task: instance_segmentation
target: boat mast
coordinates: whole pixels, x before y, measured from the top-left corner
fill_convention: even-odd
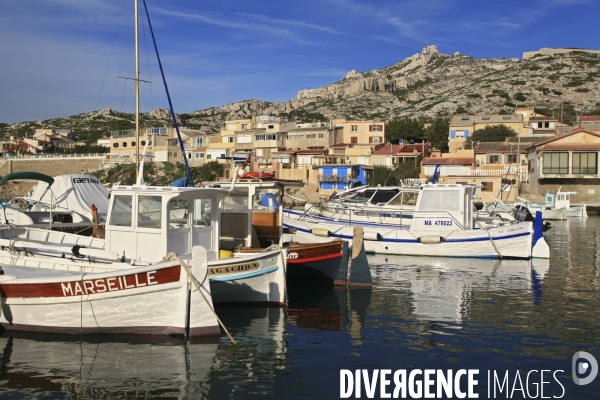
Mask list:
[[[138,0],[134,0],[134,26],[135,34],[134,32],[135,48],[135,90],[136,94],[135,115],[135,131],[136,153],[135,160],[136,158],[136,182],[139,174],[139,130],[139,54],[138,23]]]

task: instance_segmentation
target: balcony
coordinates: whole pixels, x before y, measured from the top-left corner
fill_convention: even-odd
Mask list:
[[[335,175],[323,174],[319,174],[317,178],[319,182],[348,182],[352,180],[353,179],[351,175]]]

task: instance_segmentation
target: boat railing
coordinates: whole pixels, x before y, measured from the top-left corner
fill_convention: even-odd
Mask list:
[[[397,224],[400,228],[409,226],[401,224],[404,218],[412,218],[432,215],[432,218],[446,217],[451,219],[455,225],[464,230],[464,224],[457,220],[451,212],[442,210],[438,211],[420,210],[400,209],[391,207],[360,204],[356,203],[352,204],[345,202],[335,202],[336,206],[331,207],[329,202],[323,207],[331,213],[328,217],[334,220],[338,223],[342,223],[346,222],[350,225],[361,220],[355,217],[362,217],[369,223],[392,225],[396,225],[396,223],[390,223],[391,218],[399,220]]]

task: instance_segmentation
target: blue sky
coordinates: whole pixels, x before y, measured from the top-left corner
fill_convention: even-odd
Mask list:
[[[368,71],[385,67],[420,51],[426,45],[435,44],[440,52],[451,54],[457,51],[477,58],[500,57],[521,57],[523,52],[546,47],[574,47],[598,49],[600,4],[597,0],[536,0],[532,1],[452,0],[309,0],[283,1],[214,0],[147,0],[175,110],[182,113],[254,98],[274,102],[291,100],[300,89],[318,87],[340,80],[349,70]],[[129,113],[134,109],[133,84],[117,76],[133,77],[133,0],[0,0],[0,122],[10,123],[66,116],[110,107]],[[140,26],[140,79],[151,80],[153,84],[142,84],[142,111],[168,107],[148,29]]]

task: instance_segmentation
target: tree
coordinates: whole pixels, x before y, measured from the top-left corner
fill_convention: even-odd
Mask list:
[[[472,148],[473,145],[472,142],[500,142],[504,141],[508,137],[513,137],[517,136],[517,132],[511,128],[505,125],[496,125],[492,126],[486,126],[485,128],[474,131],[472,135],[467,139],[466,148]]]
[[[448,152],[449,148],[448,140],[449,126],[449,120],[443,119],[435,119],[425,130],[425,138],[430,142],[432,146],[444,152]]]
[[[214,181],[218,177],[222,176],[224,170],[223,165],[217,161],[210,161],[196,168],[193,174],[194,181]]]
[[[425,136],[425,130],[423,120],[406,117],[394,117],[385,125],[386,138],[388,141],[398,143],[399,139],[403,139],[406,141],[415,141],[423,139]]]

